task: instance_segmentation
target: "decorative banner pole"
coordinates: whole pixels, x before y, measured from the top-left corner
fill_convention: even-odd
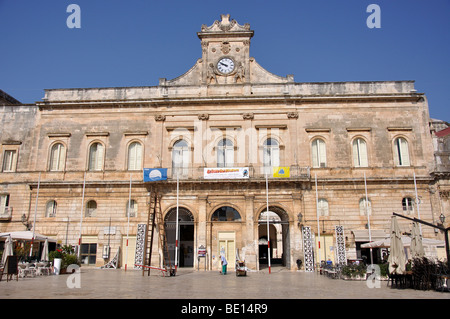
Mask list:
[[[317,220],[318,238],[318,262],[320,268],[321,250],[321,240],[320,231],[319,214],[318,195],[317,176],[316,172],[315,174],[315,180],[316,198],[316,208]]]
[[[175,248],[175,272],[177,271],[178,263],[178,239],[179,233],[178,235],[178,230],[179,206],[179,175],[177,170],[177,196],[176,215],[176,229]]]
[[[369,200],[368,202],[367,184],[366,179],[366,175],[364,171],[364,175],[365,193],[365,199],[366,197],[365,204],[365,209],[367,217],[368,223],[369,241],[370,242],[372,242],[371,232],[370,219],[368,208]],[[373,264],[373,253],[372,248],[370,248],[370,252],[371,264]]]
[[[125,263],[125,271],[127,271],[128,253],[129,234],[130,217],[131,209],[131,199],[132,181],[132,174],[130,173],[129,195],[128,208],[128,214],[127,235],[126,244]]]
[[[40,171],[38,180],[37,193],[36,198],[34,215],[33,230],[33,234],[31,242],[30,251],[30,258],[32,255],[33,248],[35,236],[35,228],[36,220],[37,208],[39,195],[40,183],[41,177],[41,173]]]
[[[415,194],[417,206],[418,218],[418,219],[422,218],[420,216],[420,208],[418,195],[417,191],[416,178],[415,171],[414,174],[414,178]],[[421,223],[419,223],[420,236],[421,235],[422,237],[422,232]]]
[[[80,221],[80,233],[78,243],[78,258],[80,258],[81,251],[82,235],[82,224],[84,209],[84,204],[85,190],[86,176],[86,172],[85,170],[84,175],[83,185],[82,196],[81,210]]]
[[[269,223],[269,208],[268,183],[268,175],[266,172],[266,196],[267,214],[266,218],[267,222],[267,233],[268,251],[268,264],[269,274],[271,274],[271,270],[270,251],[270,242]]]

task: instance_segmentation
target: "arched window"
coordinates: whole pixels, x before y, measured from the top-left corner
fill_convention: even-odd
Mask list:
[[[405,138],[399,137],[394,140],[394,161],[396,166],[410,166],[410,162],[409,151],[408,143]]]
[[[61,143],[57,143],[52,146],[50,153],[50,159],[49,170],[52,171],[62,171],[64,170],[66,154],[66,150],[65,146]]]
[[[319,199],[318,200],[318,210],[319,216],[328,216],[329,214],[329,208],[328,201],[325,199],[321,198]]]
[[[97,213],[97,205],[96,201],[92,200],[91,199],[88,203],[87,201],[86,208],[85,217],[95,217]]]
[[[231,140],[225,138],[221,140],[220,140],[217,147],[217,166],[220,167],[232,167],[234,164],[234,146]]]
[[[127,201],[126,208],[126,213],[127,211],[126,217],[136,217],[137,215],[138,205],[136,201],[137,200],[131,199],[131,201]]]
[[[104,154],[104,147],[102,143],[96,142],[91,145],[89,151],[89,165],[88,167],[89,171],[98,171],[103,170]]]
[[[360,138],[356,138],[353,142],[353,163],[355,167],[368,167],[368,166],[367,145],[364,139]]]
[[[325,143],[322,139],[318,138],[317,138],[313,140],[312,145],[312,163],[314,168],[325,167],[326,167],[326,147]]]
[[[264,173],[267,174],[272,174],[272,167],[278,167],[280,164],[280,149],[279,144],[277,140],[273,138],[269,138],[264,142],[263,149],[263,159]]]
[[[128,170],[141,170],[142,168],[142,147],[141,143],[137,142],[134,142],[129,145],[128,150]]]
[[[232,207],[227,206],[223,206],[216,210],[212,215],[211,221],[241,221],[241,217],[238,211]]]
[[[47,202],[46,206],[46,210],[45,217],[55,217],[56,215],[57,204],[56,201],[52,200],[48,202]]]
[[[360,214],[362,216],[367,216],[367,214],[372,215],[371,212],[371,203],[370,198],[367,202],[366,199],[367,198],[361,198],[359,202]],[[366,210],[367,212],[366,214]]]
[[[414,203],[413,199],[409,197],[406,197],[402,199],[402,203],[403,211],[405,214],[412,214],[414,211]]]
[[[178,175],[180,176],[184,176],[188,175],[189,161],[189,153],[190,155],[188,144],[185,140],[181,139],[176,142],[173,147],[172,154],[172,168],[174,176]]]

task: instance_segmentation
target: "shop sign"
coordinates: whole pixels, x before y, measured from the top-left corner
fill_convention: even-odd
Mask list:
[[[206,255],[206,249],[202,244],[198,249],[198,257],[205,257]]]

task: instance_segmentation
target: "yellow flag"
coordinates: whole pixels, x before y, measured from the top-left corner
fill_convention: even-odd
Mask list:
[[[290,176],[290,167],[274,167],[273,170],[273,177],[282,178],[289,178]]]

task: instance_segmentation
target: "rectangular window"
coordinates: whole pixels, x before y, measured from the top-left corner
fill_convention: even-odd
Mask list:
[[[0,195],[0,216],[7,215],[9,215],[10,208],[9,205],[9,194],[2,194],[4,195]]]
[[[353,145],[353,158],[354,166],[357,167],[368,167],[368,163],[367,148],[366,142],[362,139],[358,138],[354,140]]]
[[[326,167],[326,146],[324,141],[320,139],[315,139],[312,144],[312,155],[313,167],[317,168],[322,167]]]
[[[82,264],[95,264],[96,262],[97,244],[95,243],[88,243],[84,244],[81,244],[81,258]]]
[[[17,152],[14,150],[6,150],[4,153],[2,169],[3,172],[15,172],[16,168],[17,158]]]

